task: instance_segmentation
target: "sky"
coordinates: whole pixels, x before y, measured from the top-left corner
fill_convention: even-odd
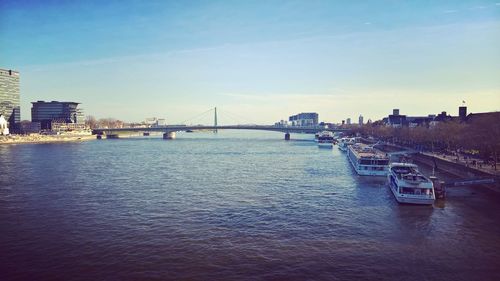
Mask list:
[[[349,117],[356,122],[360,114],[366,119],[379,120],[398,107],[402,115],[423,116],[445,111],[457,116],[459,107],[464,100],[470,112],[500,111],[500,1],[277,1],[113,1],[16,1],[0,0],[0,68],[19,70],[21,77],[21,119],[30,119],[30,102],[38,100],[80,101],[86,114],[99,118],[112,117],[127,121],[141,121],[148,117],[164,118],[171,124],[186,120],[216,106],[221,113],[227,112],[229,117],[223,123],[247,123],[270,124],[299,112],[318,112],[321,121],[338,122]],[[207,120],[193,120],[201,123]]]

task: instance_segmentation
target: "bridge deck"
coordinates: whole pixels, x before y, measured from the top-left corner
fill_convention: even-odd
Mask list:
[[[189,130],[193,131],[200,130],[225,130],[223,129],[232,130],[253,130],[272,131],[288,133],[316,133],[321,131],[340,132],[346,132],[350,131],[349,129],[339,128],[324,128],[316,126],[312,127],[279,127],[275,126],[255,125],[239,125],[217,126],[183,126],[176,125],[172,126],[166,126],[156,127],[140,128],[136,127],[132,128],[123,128],[101,129],[94,129],[93,132],[97,134],[109,134],[123,132],[170,132],[185,131]]]

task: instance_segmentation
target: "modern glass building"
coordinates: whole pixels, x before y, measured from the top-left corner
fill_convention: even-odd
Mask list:
[[[21,122],[20,111],[20,97],[19,76],[19,72],[12,70],[0,69],[0,112],[9,123],[9,128],[11,129],[11,133],[15,128],[17,123]]]
[[[299,113],[301,114],[294,115],[289,117],[289,124],[292,126],[314,126],[318,125],[319,115],[316,113]]]
[[[51,126],[52,122],[54,121],[58,123],[65,123],[84,124],[84,118],[83,111],[77,107],[81,103],[73,102],[65,102],[53,101],[49,102],[41,101],[32,102],[32,107],[31,112],[32,118],[32,122],[40,122],[41,126],[41,129],[52,129]]]

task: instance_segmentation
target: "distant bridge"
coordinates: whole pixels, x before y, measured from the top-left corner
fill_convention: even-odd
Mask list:
[[[312,134],[323,131],[338,132],[349,132],[349,129],[341,128],[326,128],[323,126],[288,126],[266,125],[218,125],[217,107],[204,111],[201,115],[212,112],[214,113],[214,121],[213,125],[177,125],[159,126],[141,127],[119,128],[94,129],[93,133],[98,135],[98,138],[102,138],[102,135],[106,135],[107,138],[118,138],[119,133],[136,132],[142,132],[146,133],[151,132],[163,132],[163,139],[171,139],[175,138],[175,132],[190,131],[210,130],[215,133],[219,130],[250,130],[273,131],[285,133],[285,139],[290,140],[290,133],[310,133]]]
[[[188,131],[200,131],[204,130],[208,131],[227,130],[251,130],[272,131],[285,133],[285,139],[289,139],[289,133],[307,133],[312,134],[323,131],[336,132],[350,132],[350,129],[340,128],[325,128],[321,126],[285,126],[263,125],[224,125],[220,126],[204,125],[196,125],[192,126],[184,125],[169,125],[167,126],[141,127],[122,128],[96,129],[92,130],[94,134],[116,137],[121,133],[136,132],[163,132],[165,140],[175,138],[175,132]]]

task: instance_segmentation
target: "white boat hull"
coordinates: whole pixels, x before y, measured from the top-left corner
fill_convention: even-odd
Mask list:
[[[394,190],[393,188],[390,188],[395,198],[398,203],[407,204],[412,204],[427,205],[431,205],[433,204],[435,200],[431,198],[411,197],[407,195],[403,194],[397,194]]]
[[[432,199],[412,198],[409,198],[399,197],[395,195],[395,197],[398,202],[399,203],[403,204],[407,204],[426,205],[432,205],[434,202],[434,200]]]
[[[387,171],[378,171],[366,170],[356,169],[354,166],[354,168],[359,175],[366,176],[379,176],[383,177],[387,175]]]
[[[389,183],[389,187],[397,202],[403,204],[409,204],[428,205],[432,205],[436,199],[432,196],[415,195],[409,194],[401,194],[397,192],[397,188],[391,180],[391,175],[388,176]]]
[[[384,170],[371,170],[369,169],[373,167],[366,167],[369,168],[365,170],[364,167],[365,166],[361,166],[354,162],[352,158],[348,156],[349,161],[354,169],[358,175],[363,176],[380,176],[382,177],[387,176],[388,172],[387,167],[383,167]]]

